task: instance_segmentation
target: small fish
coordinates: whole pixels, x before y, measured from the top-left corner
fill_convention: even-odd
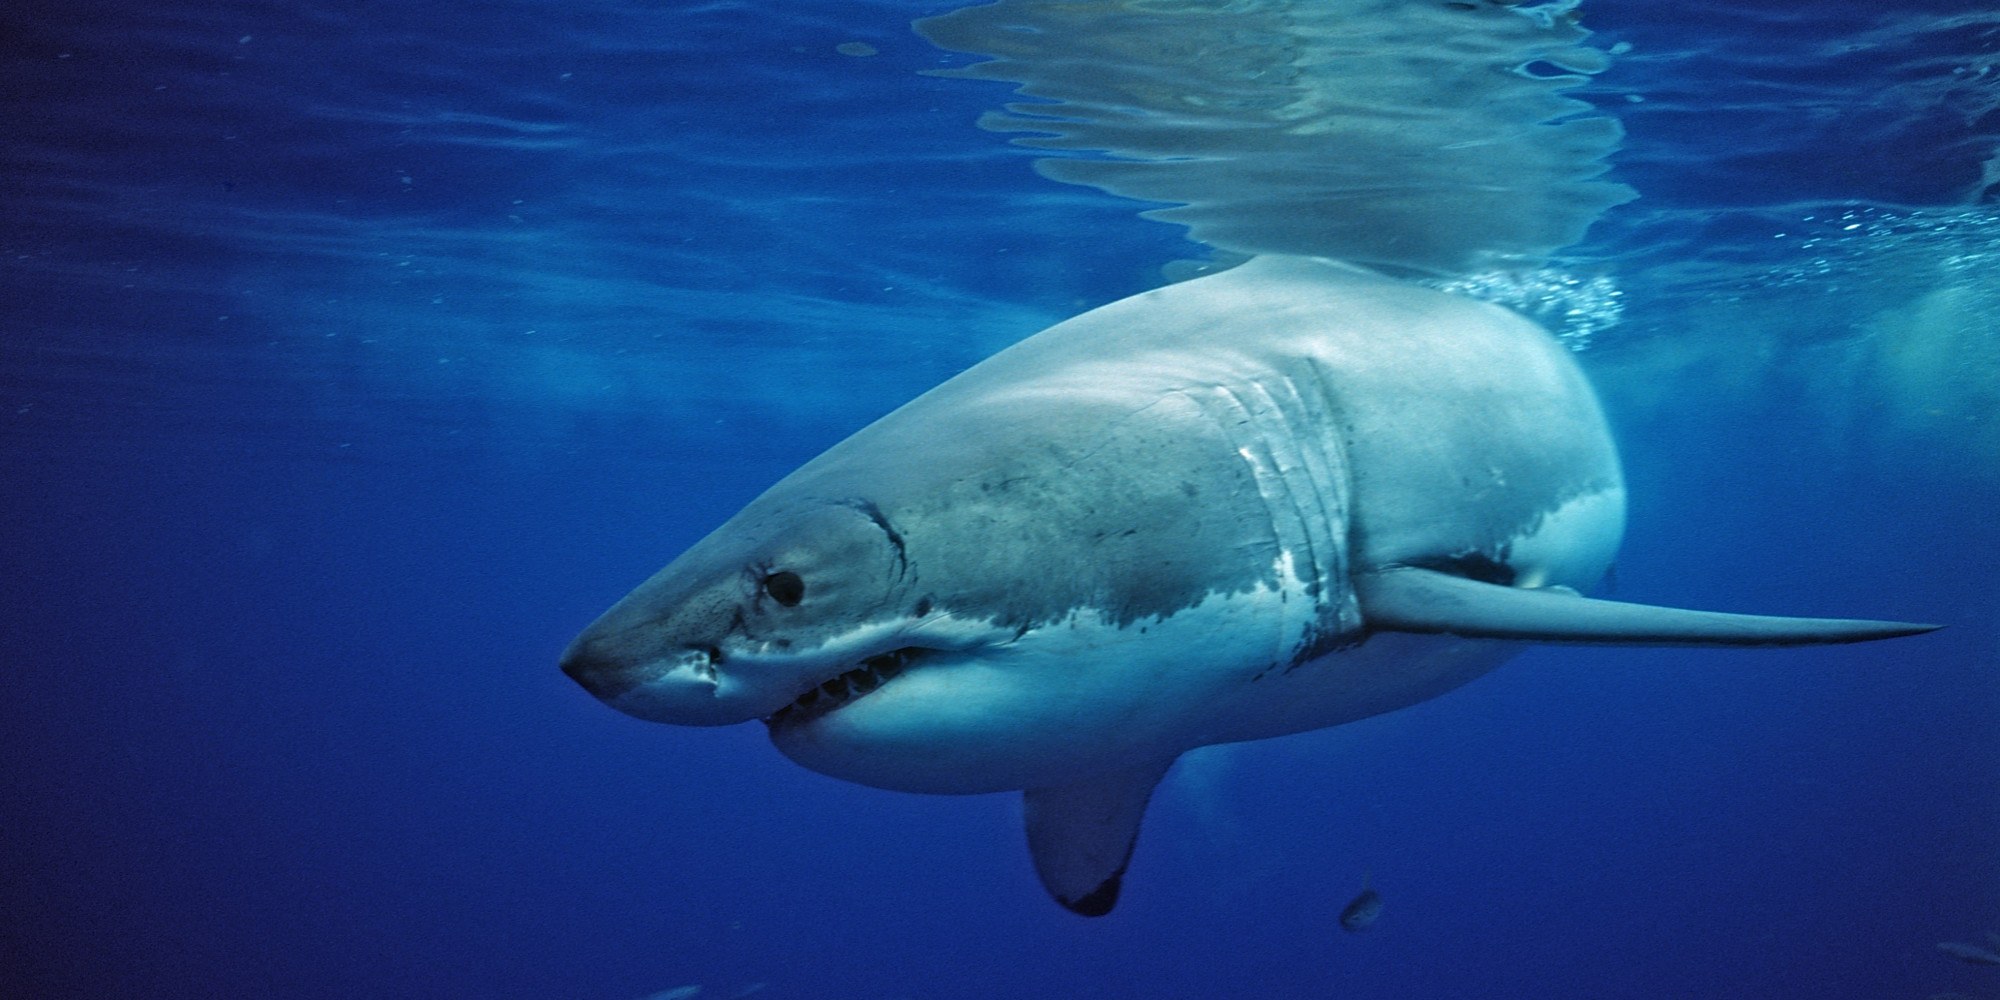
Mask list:
[[[1381,913],[1383,902],[1380,896],[1369,884],[1369,875],[1364,873],[1363,887],[1360,893],[1344,907],[1339,916],[1339,924],[1345,931],[1356,932],[1365,930],[1372,926]]]
[[[1936,946],[1939,951],[1968,963],[1984,965],[2000,965],[2000,955],[1975,945],[1958,942],[1941,942]]]

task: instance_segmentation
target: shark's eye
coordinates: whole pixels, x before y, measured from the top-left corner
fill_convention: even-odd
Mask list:
[[[765,592],[782,606],[789,607],[795,606],[803,599],[804,587],[802,579],[795,573],[788,571],[781,571],[768,575],[763,582]]]

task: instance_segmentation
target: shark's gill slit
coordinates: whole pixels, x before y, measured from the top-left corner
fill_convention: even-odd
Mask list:
[[[780,709],[765,720],[770,727],[807,722],[823,716],[878,689],[904,672],[930,650],[919,647],[904,647],[861,660],[860,665],[807,690],[790,704]]]

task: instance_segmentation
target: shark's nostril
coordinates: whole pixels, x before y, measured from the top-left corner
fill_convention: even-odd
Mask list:
[[[718,667],[724,658],[724,653],[718,647],[710,645],[690,647],[681,660],[680,668],[713,684],[717,681],[719,676]]]

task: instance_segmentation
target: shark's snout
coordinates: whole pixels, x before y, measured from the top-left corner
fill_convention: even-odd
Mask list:
[[[724,685],[718,666],[723,654],[713,646],[700,645],[636,649],[621,634],[598,635],[588,630],[567,648],[559,661],[562,671],[600,701],[636,718],[682,725],[728,725],[764,716],[777,706],[764,704],[773,699],[752,685],[736,684]]]
[[[642,679],[634,669],[628,658],[611,653],[603,648],[601,644],[588,642],[584,636],[571,644],[562,655],[559,665],[562,671],[594,696],[607,702],[614,701],[642,683]]]

